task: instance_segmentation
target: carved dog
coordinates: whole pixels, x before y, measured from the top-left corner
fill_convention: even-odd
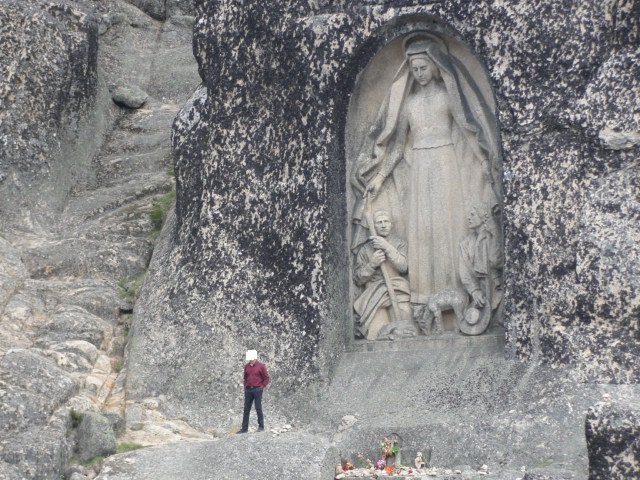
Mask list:
[[[442,311],[454,310],[457,322],[457,329],[460,330],[460,324],[464,319],[464,311],[468,304],[469,300],[468,294],[463,290],[459,288],[451,288],[433,294],[429,296],[427,304],[415,309],[416,315],[416,321],[424,334],[431,335],[434,321],[436,325],[435,333],[439,334],[443,332]]]

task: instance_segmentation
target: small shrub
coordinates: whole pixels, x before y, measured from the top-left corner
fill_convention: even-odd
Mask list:
[[[146,276],[146,272],[143,272],[137,276],[129,280],[123,279],[118,280],[119,295],[134,304],[138,297]]]
[[[161,196],[153,205],[149,213],[151,221],[155,230],[160,230],[166,219],[168,213],[174,203],[176,198],[176,192],[173,190]]]
[[[85,467],[90,468],[97,467],[95,466],[100,466],[104,460],[104,457],[100,456],[96,456],[84,461],[78,462]]]
[[[73,429],[77,429],[79,426],[84,416],[84,414],[74,409],[71,409],[70,411],[71,425]]]
[[[113,371],[116,373],[120,373],[122,370],[124,366],[124,360],[121,358],[119,358],[114,361],[113,362]]]
[[[117,445],[117,453],[124,453],[130,451],[136,450],[144,447],[143,445],[133,442],[123,442]]]

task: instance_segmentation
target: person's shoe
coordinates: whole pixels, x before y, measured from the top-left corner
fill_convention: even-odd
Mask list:
[[[242,429],[237,432],[235,433],[237,434],[241,434],[248,433],[248,430],[244,430]]]
[[[257,432],[264,432],[264,427],[259,427],[257,430]]]

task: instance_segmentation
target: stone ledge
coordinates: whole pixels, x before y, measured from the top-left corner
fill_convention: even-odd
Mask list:
[[[365,340],[355,340],[346,346],[346,352],[363,352],[406,351],[430,349],[447,349],[452,348],[457,349],[462,348],[481,349],[483,350],[494,347],[496,351],[503,352],[505,343],[504,336],[504,330],[500,327],[492,327],[485,334],[477,336],[467,336],[450,332],[439,335],[426,336],[422,335],[415,338],[408,339],[371,341]]]

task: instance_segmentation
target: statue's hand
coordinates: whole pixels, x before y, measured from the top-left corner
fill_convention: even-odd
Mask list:
[[[375,250],[371,258],[370,263],[375,267],[379,267],[386,260],[386,256],[384,252],[381,250]]]
[[[386,254],[390,254],[394,247],[390,244],[387,240],[380,236],[372,236],[368,238],[371,240],[374,247],[379,250],[383,250]]]
[[[384,181],[384,177],[380,174],[373,177],[369,183],[368,183],[365,191],[365,195],[369,193],[372,197],[376,197]]]
[[[478,290],[476,290],[470,295],[472,295],[473,301],[475,306],[479,308],[484,307],[486,300],[485,296],[482,291]]]

